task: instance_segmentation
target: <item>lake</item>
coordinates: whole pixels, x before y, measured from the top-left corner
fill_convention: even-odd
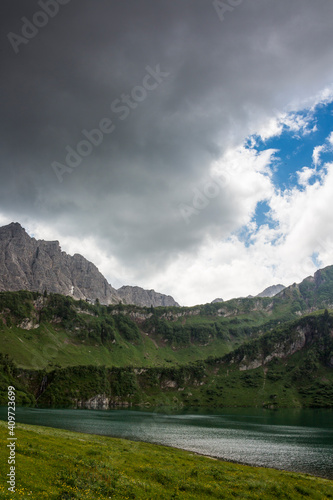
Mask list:
[[[291,471],[302,472],[333,479],[333,410],[304,410],[296,409],[272,410],[241,408],[214,410],[192,409],[172,412],[167,410],[148,411],[134,409],[118,410],[74,410],[17,408],[16,422],[54,427],[85,433],[126,438],[171,446],[230,461],[234,461],[250,465],[271,467]],[[3,407],[0,411],[0,419],[6,420],[7,409]]]

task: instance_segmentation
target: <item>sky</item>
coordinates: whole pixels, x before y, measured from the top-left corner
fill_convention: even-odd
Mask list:
[[[331,0],[160,0],[96,0],[3,0],[1,21],[2,45],[0,184],[0,225],[18,221],[36,239],[58,240],[66,253],[80,253],[95,264],[113,286],[136,285],[171,295],[183,306],[260,293],[266,286],[281,283],[287,286],[313,274],[318,268],[333,264],[333,34],[332,30],[333,4]]]

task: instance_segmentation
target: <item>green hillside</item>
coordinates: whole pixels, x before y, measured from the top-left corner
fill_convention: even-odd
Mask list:
[[[234,299],[227,302],[183,308],[175,307],[144,308],[136,306],[90,304],[57,294],[43,295],[36,292],[0,292],[0,390],[5,398],[5,389],[9,383],[17,386],[19,403],[66,407],[90,404],[97,396],[109,405],[124,404],[190,406],[251,406],[286,407],[290,406],[333,407],[332,381],[333,351],[332,337],[333,323],[329,309],[333,301],[333,266],[316,273],[314,277],[284,290],[274,298],[258,298]]]
[[[207,331],[213,331],[212,320],[204,315],[186,318],[187,327],[175,326],[181,333],[179,339],[169,340],[152,326],[153,321],[174,325],[178,311],[173,313],[172,308],[159,308],[154,310],[132,306],[112,306],[92,305],[82,301],[76,301],[69,297],[54,294],[44,297],[37,293],[23,291],[0,293],[0,352],[11,357],[19,367],[29,369],[45,369],[49,371],[55,368],[78,365],[113,366],[165,366],[185,363],[206,358],[211,355],[222,355],[231,350],[239,341],[238,337],[245,338],[246,333],[239,333],[231,326],[229,335],[207,335]],[[188,337],[188,328],[192,329],[192,335]],[[182,309],[180,314],[186,314],[187,310]],[[163,319],[163,315],[167,315],[168,319]]]
[[[94,305],[55,294],[44,297],[36,292],[0,292],[0,352],[11,356],[19,367],[51,370],[56,367],[90,364],[100,366],[161,366],[169,364],[181,364],[214,356],[221,356],[247,340],[255,338],[283,323],[295,319],[316,309],[323,309],[333,304],[333,266],[316,273],[314,280],[305,280],[299,285],[294,285],[286,289],[274,298],[258,298],[234,299],[223,303],[199,305],[192,307],[163,307],[153,308],[119,305],[110,306]]]
[[[206,360],[189,363],[180,366],[146,367],[111,367],[87,365],[56,368],[51,371],[19,369],[7,356],[0,356],[0,386],[1,402],[5,405],[8,384],[17,387],[17,403],[53,407],[83,407],[94,408],[96,404],[106,407],[119,405],[170,406],[177,407],[206,406],[211,407],[250,406],[276,408],[287,407],[333,407],[333,342],[332,335],[333,317],[326,311],[299,319],[269,332],[256,339],[247,342],[222,357],[210,357]]]
[[[0,498],[9,500],[14,497],[21,500],[32,498],[55,500],[77,498],[89,500],[126,499],[169,499],[173,498],[196,499],[221,499],[238,498],[271,500],[281,498],[324,500],[333,497],[332,481],[307,475],[223,462],[173,448],[100,436],[76,433],[57,429],[19,424],[17,428],[18,439],[16,450],[19,457],[16,479],[18,486],[14,495],[7,491],[6,479],[8,454],[5,447],[0,448]],[[6,440],[5,423],[0,422],[0,438]]]

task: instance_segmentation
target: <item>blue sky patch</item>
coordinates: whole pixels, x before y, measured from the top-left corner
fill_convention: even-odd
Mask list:
[[[272,179],[275,186],[283,191],[291,188],[298,184],[298,180],[297,171],[300,171],[303,167],[314,168],[312,155],[315,147],[323,145],[332,131],[333,102],[325,105],[321,104],[317,106],[313,112],[307,110],[290,114],[295,119],[300,118],[307,121],[307,125],[305,129],[297,131],[291,129],[285,125],[281,134],[270,138],[264,141],[260,136],[255,136],[256,144],[253,148],[259,152],[268,149],[276,149],[275,160],[273,163],[273,175]],[[332,151],[321,152],[322,164],[333,159]],[[251,138],[246,143],[246,147],[251,147]],[[314,182],[315,178],[313,178],[310,183]]]

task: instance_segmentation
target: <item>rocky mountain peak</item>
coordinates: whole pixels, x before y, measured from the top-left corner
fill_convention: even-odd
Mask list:
[[[286,288],[285,286],[281,284],[276,284],[278,285],[273,285],[268,287],[263,291],[257,295],[255,296],[258,297],[272,297],[276,295]]]
[[[92,265],[81,255],[71,256],[61,250],[59,240],[51,241],[37,240],[29,236],[19,223],[12,223],[0,229],[0,291],[15,291],[23,289],[42,292],[46,290],[50,292],[71,295],[77,299],[99,299],[101,303],[110,304],[120,302],[116,291],[106,280],[96,267]]]
[[[22,226],[17,222],[13,222],[5,226],[1,227],[0,228],[0,233],[1,237],[8,235],[12,238],[23,237],[27,236],[29,237]]]
[[[217,298],[215,299],[211,302],[212,304],[216,303],[220,303],[225,301],[221,298]]]
[[[6,226],[0,227],[0,291],[8,291],[29,290],[42,292],[46,291],[66,295],[70,295],[77,299],[89,299],[93,301],[97,299],[103,304],[115,304],[121,301],[125,304],[133,304],[143,306],[179,306],[172,297],[150,290],[145,290],[139,287],[123,287],[118,291],[111,286],[95,265],[80,254],[76,253],[72,256],[61,250],[59,240],[51,241],[37,240],[29,236],[19,223],[14,222]]]
[[[160,306],[180,306],[171,296],[162,294],[154,291],[155,290],[146,290],[137,286],[124,286],[117,290],[118,294],[123,302],[129,304],[136,304],[142,306],[150,307],[151,306],[155,307]]]

